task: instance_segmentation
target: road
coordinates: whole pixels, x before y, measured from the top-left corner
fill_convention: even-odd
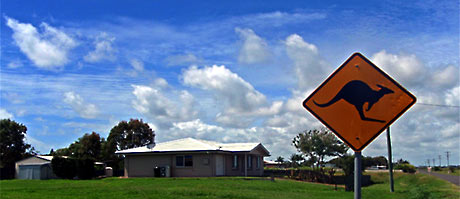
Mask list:
[[[428,173],[426,170],[420,169],[417,171],[420,173],[432,175],[442,179],[450,182],[458,186],[460,186],[460,176],[457,176],[445,174],[435,173],[434,172]]]

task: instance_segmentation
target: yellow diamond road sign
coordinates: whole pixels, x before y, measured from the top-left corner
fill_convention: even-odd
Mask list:
[[[360,151],[373,141],[378,135],[390,125],[416,102],[416,97],[409,92],[384,72],[359,53],[355,53],[333,73],[303,102],[303,106],[346,143],[355,151]]]

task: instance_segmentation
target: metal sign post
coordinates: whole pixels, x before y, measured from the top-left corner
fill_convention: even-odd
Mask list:
[[[388,127],[387,130],[387,136],[388,154],[388,165],[390,180],[390,192],[394,192],[394,186],[393,173],[392,156],[391,142],[390,133],[390,127]]]
[[[362,171],[361,167],[362,165],[362,159],[361,152],[355,152],[354,163],[354,199],[361,199],[361,189]]]

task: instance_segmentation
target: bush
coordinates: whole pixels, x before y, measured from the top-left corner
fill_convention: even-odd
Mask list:
[[[90,179],[94,177],[95,175],[95,170],[94,163],[92,160],[88,159],[79,159],[76,161],[77,173],[77,177],[80,179]]]
[[[393,169],[398,169],[402,170],[405,173],[415,173],[416,171],[416,167],[410,164],[405,163],[403,164],[399,164],[395,165],[395,168]]]
[[[438,168],[437,166],[432,169],[435,171],[440,171],[441,170],[439,166]]]
[[[453,167],[449,167],[449,170],[451,173],[455,173],[455,168]]]
[[[60,156],[56,156],[52,159],[51,163],[53,171],[58,177],[66,179],[73,179],[76,175],[76,166],[75,161],[74,159],[59,157]]]

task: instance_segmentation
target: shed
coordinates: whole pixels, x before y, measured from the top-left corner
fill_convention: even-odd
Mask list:
[[[51,165],[51,161],[53,157],[54,156],[46,156],[36,155],[16,162],[15,167],[15,175],[17,179],[53,179],[57,178],[55,174],[53,172]]]

